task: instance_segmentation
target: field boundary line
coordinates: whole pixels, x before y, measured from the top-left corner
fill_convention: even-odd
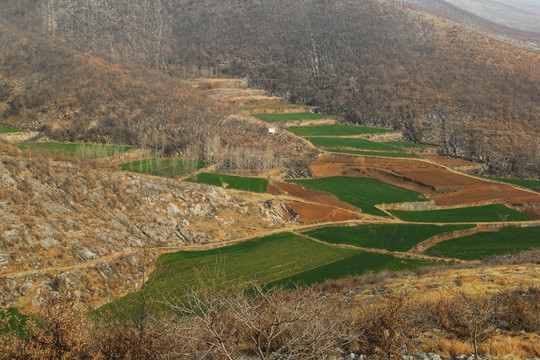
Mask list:
[[[293,232],[295,234],[311,240],[321,244],[346,249],[355,249],[360,251],[371,252],[382,254],[389,255],[400,258],[405,258],[421,260],[426,260],[445,263],[465,263],[465,261],[459,259],[451,258],[442,258],[426,255],[407,252],[399,252],[391,251],[383,249],[371,248],[367,248],[346,244],[339,244],[329,243],[309,236],[301,233]]]

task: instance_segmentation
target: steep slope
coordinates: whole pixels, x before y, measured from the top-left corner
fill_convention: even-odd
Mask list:
[[[36,5],[27,1],[4,1],[0,6],[5,17],[52,38],[55,42],[70,45],[117,62],[135,62],[150,65],[180,76],[221,74],[248,76],[252,84],[292,101],[320,106],[326,111],[344,115],[348,121],[390,126],[404,130],[409,139],[442,145],[445,154],[488,162],[495,171],[537,175],[540,164],[538,121],[540,98],[540,55],[521,50],[432,17],[394,1],[307,0],[303,1],[279,0],[245,2],[240,0],[214,1],[163,0],[151,2],[144,0],[113,4],[102,0],[82,1],[62,1]]]
[[[218,188],[128,173],[90,162],[81,163],[55,160],[38,153],[23,153],[12,147],[0,143],[0,308],[10,304],[27,305],[31,302],[43,300],[48,292],[57,291],[56,284],[59,278],[66,282],[71,296],[77,296],[84,307],[100,304],[137,286],[148,267],[152,266],[157,255],[164,251],[180,248],[186,244],[222,241],[244,237],[284,226],[291,216],[287,208],[278,201],[272,202],[272,196],[263,194],[245,196],[230,194]]]
[[[273,166],[281,166],[295,160],[296,148],[299,144],[285,134],[279,137],[271,136],[263,124],[234,114],[231,108],[218,103],[190,85],[156,70],[152,70],[141,65],[121,65],[110,63],[98,57],[47,42],[47,38],[18,28],[0,19],[0,122],[43,132],[49,138],[62,141],[86,141],[135,145],[162,155],[186,154],[201,158],[208,159],[215,155],[243,151],[248,158],[251,166],[262,166],[261,154],[265,154],[265,161]],[[280,156],[275,155],[279,150]]]

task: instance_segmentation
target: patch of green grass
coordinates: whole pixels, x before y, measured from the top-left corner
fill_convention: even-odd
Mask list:
[[[6,334],[15,332],[21,337],[25,336],[25,331],[28,321],[30,317],[21,313],[18,309],[14,308],[8,308],[0,311],[0,334]]]
[[[0,124],[0,134],[7,133],[11,133],[24,132],[24,130],[17,129],[7,125],[4,125]]]
[[[392,130],[378,128],[358,126],[352,126],[337,124],[332,124],[330,125],[308,126],[302,126],[300,127],[296,126],[288,127],[285,129],[299,136],[347,136],[367,134],[382,133],[391,132]]]
[[[384,152],[368,151],[354,150],[350,150],[330,149],[324,149],[327,151],[338,153],[343,153],[360,155],[371,156],[393,157],[396,158],[418,158],[420,157],[416,154],[412,153],[406,153]]]
[[[247,111],[259,109],[285,109],[302,108],[306,108],[310,106],[308,106],[293,104],[280,104],[276,105],[266,105],[256,106],[238,107],[239,110],[247,110]]]
[[[317,146],[328,148],[347,148],[369,150],[402,152],[404,151],[400,148],[382,143],[370,141],[365,139],[345,138],[337,138],[315,137],[311,137],[307,139]]]
[[[264,284],[284,278],[355,255],[359,251],[348,249],[343,249],[322,244],[291,233],[282,233],[263,238],[257,239],[218,249],[191,252],[185,251],[163,255],[158,260],[156,264],[156,270],[151,274],[146,286],[147,299],[160,300],[163,293],[167,296],[175,296],[180,297],[192,287],[196,286],[202,281],[216,281],[223,285],[243,283],[256,279],[259,283]],[[100,309],[114,311],[131,308],[133,302],[138,303],[141,297],[140,292],[131,294]]]
[[[225,287],[244,284],[255,279],[260,285],[281,283],[288,284],[293,280],[308,285],[315,282],[361,274],[367,271],[392,270],[403,270],[432,264],[432,262],[396,259],[392,256],[340,248],[319,243],[291,233],[282,233],[218,249],[191,252],[185,251],[163,255],[158,259],[155,270],[150,276],[143,290],[131,294],[104,306],[91,315],[95,316],[108,311],[124,319],[140,311],[144,298],[150,312],[165,312],[169,311],[160,302],[168,298],[182,299],[186,292],[202,283]]]
[[[382,216],[388,215],[374,206],[380,204],[407,202],[417,202],[426,201],[426,199],[420,197],[421,193],[409,190],[392,185],[370,178],[344,177],[329,177],[325,178],[304,180],[295,180],[291,182],[299,185],[307,189],[328,193],[333,195],[342,201],[346,202],[361,209],[365,213]]]
[[[38,142],[29,143],[27,142],[23,143],[17,143],[16,146],[23,150],[47,152],[56,155],[60,155],[76,157],[83,159],[94,159],[116,155],[128,151],[133,147],[125,146],[102,145],[96,144],[72,143]]]
[[[268,180],[263,178],[253,178],[236,176],[211,173],[203,173],[198,174],[194,177],[187,180],[187,181],[223,187],[225,183],[227,188],[229,188],[260,193],[266,193],[268,186]]]
[[[483,232],[460,238],[448,240],[440,243],[426,250],[424,254],[469,260],[475,260],[495,256],[540,248],[540,227],[530,227],[522,228],[508,227],[496,232]]]
[[[193,160],[171,159],[157,159],[145,159],[119,165],[120,168],[124,170],[147,174],[157,176],[170,177],[172,178],[193,172],[206,166],[205,162]]]
[[[277,285],[290,286],[301,285],[308,286],[329,279],[337,279],[349,276],[356,276],[364,274],[368,272],[379,272],[384,270],[395,271],[412,270],[424,266],[432,266],[436,264],[435,262],[420,260],[397,258],[390,255],[368,252],[359,252],[358,254],[329,264],[323,265],[313,269],[273,282],[269,286]]]
[[[522,187],[531,189],[540,190],[540,180],[528,180],[526,179],[508,178],[490,177],[486,176],[482,176],[474,174],[471,174],[471,175],[482,178],[492,180],[494,180]]]
[[[406,149],[423,148],[428,148],[433,146],[422,144],[420,144],[402,141],[391,141],[389,142],[385,142],[386,144],[402,148]]]
[[[394,210],[389,212],[403,220],[413,222],[453,223],[460,222],[468,222],[472,223],[479,222],[492,222],[515,221],[529,221],[534,219],[522,213],[502,205],[496,204],[495,205],[450,209],[423,211],[408,211]]]
[[[346,244],[360,247],[369,248],[385,249],[391,251],[396,251],[405,252],[411,249],[420,242],[424,241],[433,236],[447,232],[466,229],[475,227],[472,225],[445,225],[441,226],[437,225],[413,224],[372,224],[368,225],[360,225],[352,227],[328,227],[312,230],[305,233],[306,235],[329,243],[340,244]]]
[[[334,115],[327,114],[323,114],[307,112],[300,113],[287,113],[265,114],[258,114],[252,115],[261,120],[271,123],[285,121],[308,120],[314,120],[328,118],[330,118]]]

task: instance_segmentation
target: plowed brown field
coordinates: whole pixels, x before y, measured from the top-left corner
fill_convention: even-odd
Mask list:
[[[328,221],[335,221],[335,222],[351,220],[358,218],[358,215],[353,212],[327,205],[307,203],[297,202],[289,202],[284,204],[289,207],[300,216],[297,218],[298,223],[307,224]]]
[[[313,177],[317,178],[333,176],[347,176],[370,177],[409,189],[422,192],[440,206],[475,205],[493,203],[526,204],[540,204],[540,195],[530,191],[519,189],[513,186],[489,181],[458,173],[440,165],[426,161],[406,159],[387,159],[364,157],[357,158],[347,157],[328,156],[314,163],[310,167]]]
[[[360,209],[341,201],[335,197],[331,195],[310,190],[307,190],[295,184],[279,182],[272,183],[273,187],[272,191],[276,194],[280,193],[289,195],[309,202],[321,204],[334,208],[338,208],[358,212],[360,212]]]

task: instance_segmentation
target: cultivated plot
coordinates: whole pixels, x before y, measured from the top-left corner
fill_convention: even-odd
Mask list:
[[[434,256],[438,256],[468,260],[473,260],[534,249],[540,249],[540,227],[524,227],[526,228],[506,227],[497,232],[483,232],[460,238],[444,241],[426,250],[424,253]]]
[[[136,292],[103,307],[99,311],[110,310],[118,313],[135,311],[142,306],[143,293],[147,306],[163,310],[159,302],[172,297],[181,298],[188,290],[201,284],[217,284],[221,286],[231,286],[255,280],[261,284],[291,284],[295,282],[306,285],[326,280],[361,274],[367,271],[394,270],[409,269],[433,264],[431,262],[396,258],[392,256],[365,252],[322,244],[292,233],[282,233],[218,249],[203,251],[184,251],[161,256],[156,264],[156,269],[150,276],[142,291]]]
[[[264,178],[254,178],[220,174],[203,172],[187,180],[187,181],[234,189],[260,193],[266,193],[268,186],[268,180]]]
[[[485,222],[525,221],[530,221],[534,219],[520,212],[499,204],[492,205],[449,209],[422,211],[407,211],[395,210],[389,211],[395,216],[405,221],[414,222],[449,223],[468,222],[468,223]]]
[[[308,126],[294,126],[288,127],[285,129],[299,136],[350,136],[367,134],[371,134],[391,132],[393,130],[389,130],[378,128],[359,126],[352,126],[337,124],[329,124],[331,125]]]
[[[328,227],[312,230],[305,233],[306,235],[329,243],[340,244],[346,244],[366,248],[385,249],[391,251],[398,251],[405,252],[410,250],[416,245],[436,235],[448,232],[469,229],[475,227],[474,225],[444,225],[444,226],[424,224],[370,224],[368,225],[349,226],[343,227]]]
[[[76,157],[82,159],[94,159],[117,155],[132,149],[132,147],[126,146],[102,145],[96,144],[74,143],[37,142],[30,143],[26,142],[21,143],[17,143],[16,146],[23,150],[47,152],[56,155],[60,155]]]
[[[409,190],[392,185],[370,178],[344,177],[329,177],[325,178],[290,181],[307,189],[328,193],[333,195],[342,201],[359,208],[364,212],[372,215],[387,216],[385,212],[375,207],[378,204],[384,204],[408,202],[418,202],[427,201],[427,199],[423,198],[421,193]]]
[[[419,158],[418,154],[410,153],[402,153],[390,152],[368,151],[357,150],[337,149],[325,149],[326,151],[338,153],[342,153],[359,155],[370,156],[392,157],[399,158]]]
[[[7,133],[13,133],[20,132],[24,132],[24,130],[17,129],[7,125],[0,124],[0,134]]]
[[[364,139],[348,138],[341,138],[315,137],[311,137],[307,139],[315,145],[326,148],[348,148],[353,149],[372,150],[379,151],[400,152],[404,152],[401,148],[383,143],[375,142]]]
[[[323,114],[307,112],[300,113],[286,113],[264,114],[258,114],[252,115],[259,119],[270,123],[279,122],[293,121],[304,120],[313,120],[324,119],[333,117],[333,115],[327,114]]]
[[[173,178],[177,176],[188,174],[200,169],[207,165],[205,162],[193,160],[173,159],[157,159],[147,159],[139,160],[119,165],[121,169],[134,172],[157,176],[169,177]]]

